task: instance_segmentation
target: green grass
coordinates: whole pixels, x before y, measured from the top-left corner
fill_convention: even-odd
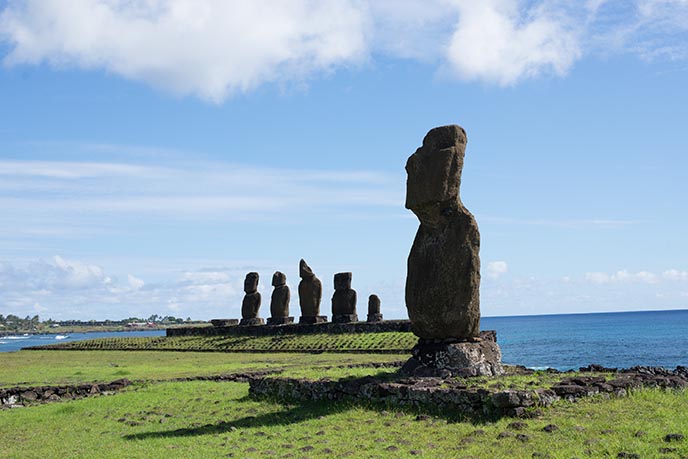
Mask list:
[[[341,352],[392,353],[410,353],[411,348],[417,343],[417,338],[411,332],[382,332],[375,333],[325,334],[270,336],[257,337],[245,336],[210,336],[148,337],[127,337],[105,338],[57,344],[45,347],[66,350],[151,350],[241,352]]]
[[[416,419],[419,412],[393,407],[329,403],[286,404],[248,398],[248,384],[210,381],[154,382],[161,379],[272,368],[285,369],[285,375],[335,378],[373,374],[386,375],[393,370],[369,368],[340,368],[344,365],[399,359],[399,355],[317,354],[270,354],[101,351],[97,352],[25,351],[0,354],[0,379],[4,384],[28,381],[41,384],[115,379],[124,376],[142,381],[116,394],[0,411],[0,457],[4,459],[45,458],[308,458],[342,457],[361,458],[526,458],[537,457],[566,458],[616,458],[622,452],[645,458],[688,458],[688,441],[665,443],[665,434],[682,433],[688,437],[688,392],[641,389],[624,398],[590,398],[574,403],[559,401],[539,418],[519,421],[525,423],[520,431],[509,425],[515,419],[461,421],[460,413],[446,411],[439,416]],[[525,388],[555,383],[560,376],[539,372],[532,375],[464,380],[471,385]],[[547,434],[542,428],[554,423],[559,429]],[[660,452],[660,448],[676,448],[672,451]]]
[[[287,405],[248,399],[246,383],[195,382],[143,384],[115,395],[0,412],[0,458],[133,458],[194,458],[341,457],[364,458],[413,457],[436,458],[459,457],[490,458],[523,458],[538,457],[567,458],[577,457],[614,458],[621,452],[638,454],[643,458],[661,457],[660,448],[678,448],[666,457],[680,457],[688,454],[688,443],[667,444],[662,439],[667,433],[684,432],[688,429],[688,394],[645,389],[627,398],[610,400],[592,399],[573,404],[563,402],[548,410],[542,419],[524,421],[526,426],[518,431],[508,426],[514,419],[483,423],[454,422],[452,414],[416,421],[416,413],[337,403]],[[550,434],[542,430],[546,424],[555,424],[560,428]],[[527,442],[516,439],[515,434],[527,435]],[[498,438],[501,432],[512,432],[512,436]]]
[[[145,351],[141,352],[111,351],[104,352],[100,351],[21,351],[10,353],[0,353],[0,386],[29,385],[50,385],[69,384],[81,382],[107,382],[119,378],[155,380],[178,378],[203,375],[212,375],[273,369],[297,372],[307,368],[315,378],[319,372],[326,375],[324,367],[375,362],[389,362],[399,360],[403,356],[395,355],[338,354],[257,354],[241,353],[233,354],[213,353]]]

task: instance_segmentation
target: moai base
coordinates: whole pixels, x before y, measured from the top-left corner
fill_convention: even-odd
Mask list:
[[[239,322],[239,326],[251,326],[262,325],[266,324],[263,318],[256,317],[254,318],[249,318],[243,319]]]
[[[216,327],[218,327],[235,326],[239,324],[239,320],[237,319],[211,319],[211,324]]]
[[[333,315],[332,319],[332,323],[347,323],[358,322],[358,318],[357,314],[353,313],[355,314],[339,314]]]
[[[299,324],[313,324],[326,323],[327,321],[327,316],[318,315],[316,316],[301,316],[299,319]]]
[[[280,325],[293,324],[294,322],[294,317],[290,316],[286,317],[271,317],[267,319],[267,325]]]
[[[501,364],[501,351],[497,344],[495,331],[484,331],[474,341],[466,342],[438,342],[434,340],[421,340],[412,350],[412,356],[404,365],[401,370],[403,374],[420,377],[438,377],[447,378],[451,377],[492,376],[504,374],[504,370]]]

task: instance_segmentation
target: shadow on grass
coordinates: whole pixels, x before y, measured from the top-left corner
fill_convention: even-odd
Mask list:
[[[142,440],[156,438],[187,437],[206,435],[220,434],[236,430],[248,428],[289,425],[324,416],[334,413],[340,413],[354,407],[350,404],[340,403],[328,403],[308,402],[290,409],[278,411],[256,416],[249,416],[233,421],[225,421],[194,427],[184,428],[166,431],[148,432],[126,435],[122,438],[129,440]],[[250,397],[245,397],[236,401],[253,401]]]
[[[421,407],[399,406],[358,400],[354,398],[335,401],[286,401],[268,397],[260,397],[260,400],[290,406],[289,409],[275,411],[255,416],[248,416],[232,421],[223,421],[197,426],[165,431],[146,432],[126,435],[122,438],[129,440],[141,440],[157,438],[189,437],[220,434],[242,429],[251,428],[277,426],[285,426],[344,412],[357,408],[362,408],[374,412],[383,413],[395,412],[417,417],[416,420],[428,420],[428,415],[444,420],[450,423],[459,422],[468,422],[475,425],[483,425],[497,419],[492,416],[476,415],[463,412],[451,411]],[[396,373],[380,373],[377,378],[380,381],[391,381],[400,376]],[[339,379],[338,382],[353,382],[363,379],[370,380],[370,376],[362,378],[353,376]],[[253,397],[247,396],[235,401],[240,402],[256,401]]]

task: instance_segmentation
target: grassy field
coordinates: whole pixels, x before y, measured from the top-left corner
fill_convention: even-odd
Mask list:
[[[528,420],[462,421],[456,412],[429,418],[416,411],[401,411],[396,408],[332,403],[289,405],[249,399],[247,383],[197,381],[181,382],[154,382],[161,379],[280,367],[293,375],[338,377],[353,374],[390,373],[388,369],[361,368],[347,369],[330,367],[397,358],[401,356],[341,354],[246,354],[150,352],[96,352],[24,351],[0,355],[0,381],[13,384],[23,380],[44,383],[103,380],[124,376],[143,381],[115,395],[0,411],[0,458],[224,458],[309,458],[340,457],[363,458],[529,458],[533,457],[570,458],[662,457],[677,458],[688,456],[688,441],[664,442],[665,435],[672,433],[688,434],[688,393],[644,389],[620,399],[591,398],[577,403],[561,402],[546,410],[541,418]],[[531,376],[475,380],[475,384],[542,384],[551,382],[551,375],[537,373]],[[558,426],[550,432],[543,430],[547,425]]]
[[[376,333],[327,334],[270,336],[257,337],[247,336],[213,336],[147,337],[128,337],[106,338],[57,344],[49,346],[52,348],[70,350],[151,350],[245,352],[355,352],[378,353],[408,353],[417,342],[417,338],[411,332],[384,332]]]
[[[0,353],[0,387],[14,386],[71,384],[81,382],[106,382],[122,378],[133,380],[158,380],[265,370],[282,370],[292,375],[307,375],[314,378],[327,373],[326,367],[375,362],[387,362],[398,361],[402,356],[397,355],[335,354],[257,354],[241,353],[235,354],[213,353],[146,351],[140,352],[111,351],[22,351],[10,353]],[[356,369],[345,369],[355,375]]]

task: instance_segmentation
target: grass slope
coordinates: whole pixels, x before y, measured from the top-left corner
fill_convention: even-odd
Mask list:
[[[410,332],[382,332],[376,333],[327,334],[270,336],[259,337],[245,336],[219,336],[143,337],[128,337],[106,338],[57,344],[44,347],[53,349],[72,350],[148,350],[216,352],[354,352],[377,353],[410,353],[411,348],[417,343],[417,338]]]

